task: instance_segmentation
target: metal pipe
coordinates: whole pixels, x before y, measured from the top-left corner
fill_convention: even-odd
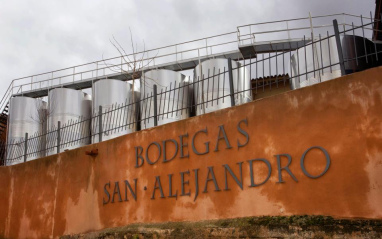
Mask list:
[[[24,162],[28,161],[27,160],[27,156],[28,142],[28,133],[25,133],[24,144]]]
[[[98,115],[99,130],[98,128],[99,136],[99,142],[102,142],[103,127],[102,126],[102,107],[100,104],[99,108]]]
[[[333,22],[333,24],[335,35],[337,46],[339,58],[339,62],[341,70],[341,75],[345,75],[346,74],[345,71],[344,61],[342,47],[341,48],[341,43],[339,33],[338,24],[336,19],[334,19]]]
[[[153,99],[154,97],[153,101],[154,107],[153,105],[154,109],[153,107],[154,113],[154,126],[157,126],[158,125],[157,110],[157,86],[155,83],[153,86]]]
[[[61,137],[61,123],[62,122],[58,121],[57,126],[57,153],[60,153]]]
[[[228,68],[229,78],[230,92],[231,106],[235,106],[234,93],[233,75],[232,70],[232,62],[231,58],[228,58]]]

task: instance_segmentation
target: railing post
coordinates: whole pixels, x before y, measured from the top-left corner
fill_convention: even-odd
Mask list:
[[[98,79],[98,62],[96,62],[96,79]]]
[[[154,126],[157,126],[158,124],[157,119],[158,121],[157,116],[157,86],[155,83],[153,86],[153,94],[154,100],[153,98],[154,104],[153,103],[154,111]]]
[[[99,125],[99,130],[98,128],[99,132],[99,142],[102,142],[102,132],[103,134],[102,130],[103,132],[102,125],[102,107],[100,104],[99,109],[98,119]]]
[[[25,133],[25,137],[24,148],[24,162],[28,161],[27,160],[27,155],[28,141],[28,133]]]
[[[345,75],[345,70],[343,54],[341,43],[339,32],[338,25],[338,23],[336,19],[334,19],[333,22],[334,31],[336,40],[337,47],[339,58],[339,62],[341,71],[341,75]]]
[[[228,70],[229,78],[230,92],[231,106],[235,106],[234,93],[233,75],[232,68],[232,62],[231,58],[228,58]]]
[[[207,38],[205,38],[206,42],[206,54],[208,57],[208,47]]]
[[[61,123],[62,122],[58,121],[57,128],[57,153],[60,153],[61,135]]]

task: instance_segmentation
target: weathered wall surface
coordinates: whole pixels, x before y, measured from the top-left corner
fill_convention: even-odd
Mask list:
[[[324,83],[209,114],[131,134],[97,144],[9,167],[0,167],[0,237],[11,238],[45,238],[91,231],[143,222],[193,221],[253,216],[326,215],[336,217],[382,219],[382,103],[382,68],[376,68]],[[328,154],[317,148],[309,150],[301,167],[301,159],[305,151],[313,146],[321,146]],[[163,140],[174,139],[165,143],[168,162],[163,162]],[[89,156],[84,152],[98,148],[98,156]],[[151,165],[146,160],[147,147],[149,160],[154,161],[160,156],[158,162]],[[145,160],[142,166],[136,167],[136,158]],[[328,157],[330,161],[330,167],[325,171]],[[130,188],[125,184],[125,180],[129,182]],[[175,144],[179,147],[176,153]]]
[[[155,223],[133,224],[124,227],[110,228],[93,232],[62,236],[61,239],[148,239],[176,239],[181,238],[185,239],[208,238],[210,239],[215,238],[233,239],[246,238],[262,238],[266,239],[273,238],[287,238],[300,239],[311,238],[320,239],[343,238],[362,239],[366,238],[371,239],[380,239],[382,235],[382,220],[368,219],[334,219],[330,217],[318,216],[265,216],[261,217],[251,217],[231,219],[226,219],[191,222],[177,222]]]

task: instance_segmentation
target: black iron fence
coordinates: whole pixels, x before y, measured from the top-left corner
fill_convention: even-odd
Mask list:
[[[338,29],[337,21],[333,20],[335,34],[304,37],[301,45],[294,49],[278,51],[277,46],[272,53],[260,54],[236,62],[226,59],[227,63],[224,67],[208,69],[195,68],[194,78],[189,77],[183,82],[171,82],[166,86],[146,84],[145,78],[141,79],[141,95],[137,97],[130,97],[123,103],[111,105],[107,107],[96,107],[91,117],[74,119],[68,122],[59,122],[44,132],[39,132],[14,140],[3,146],[3,165],[10,165],[58,153],[92,143],[100,142],[121,135],[198,115],[244,103],[265,96],[269,93],[294,89],[311,85],[335,78],[339,76],[381,65],[382,61],[382,47],[377,43],[370,40],[366,37],[374,28],[376,21],[372,21],[343,30]]]

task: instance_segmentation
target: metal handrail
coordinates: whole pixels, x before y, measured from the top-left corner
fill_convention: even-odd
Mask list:
[[[287,31],[288,32],[296,30],[303,30],[320,28],[333,26],[331,25],[333,24],[325,25],[315,26],[296,28],[288,28],[288,23],[295,21],[308,20],[316,19],[321,18],[333,17],[340,16],[344,18],[342,23],[337,24],[340,25],[344,27],[347,26],[351,26],[350,24],[346,24],[345,18],[346,16],[351,17],[355,17],[361,20],[362,16],[359,16],[351,14],[343,13],[341,13],[337,14],[331,14],[327,15],[313,16],[283,20],[265,22],[250,24],[242,25],[237,27],[237,31],[238,39],[239,44],[245,40],[253,40],[254,33],[255,34],[263,34],[281,32]],[[252,28],[250,27],[268,24],[282,23],[286,22],[287,24],[286,28],[277,30],[270,31],[266,31],[252,32]],[[249,28],[248,33],[242,34],[241,33],[241,29],[245,28]],[[246,36],[251,36],[251,38],[246,38],[244,39],[242,38]],[[374,18],[368,17],[364,17],[363,18],[368,19],[372,19]]]
[[[313,19],[320,18],[338,16],[349,16],[353,17],[360,18],[360,16],[346,13],[339,13],[335,14],[323,15],[309,17],[295,18],[283,20],[273,21],[257,23],[249,24],[238,26],[237,27],[238,29],[244,27],[252,26],[257,25],[262,25],[272,23],[280,23],[288,21],[291,22],[289,21],[307,20],[311,18]],[[373,19],[371,18],[362,16],[364,17],[362,18],[369,19]]]
[[[70,67],[64,68],[58,70],[45,72],[45,73],[36,74],[20,78],[17,78],[13,80],[13,81],[25,79],[53,73],[56,72],[67,70],[80,67],[94,64],[99,63],[106,61],[118,59],[122,57],[126,57],[140,54],[145,53],[152,51],[155,51],[167,48],[178,46],[189,43],[205,40],[211,39],[216,37],[228,35],[236,33],[237,32],[228,32],[230,33],[226,33],[198,39],[193,40],[175,44],[169,45],[162,47],[150,49],[151,50],[137,52],[133,54],[133,53],[126,55],[109,58],[101,60],[78,65]],[[200,48],[201,49],[206,48],[205,46]],[[177,52],[178,54],[182,52]]]
[[[38,83],[48,82],[56,79],[68,77],[77,75],[81,75],[81,74],[93,72],[95,70],[86,70],[88,71],[83,71],[72,74],[62,75],[58,77],[48,79],[39,81],[38,82],[28,83],[22,85],[14,86],[15,87],[20,87],[18,91],[15,94],[20,93],[20,88],[24,87],[25,86],[32,85]],[[108,69],[110,69],[110,67],[114,67],[119,66],[126,65],[126,63],[121,63],[123,64],[109,64],[104,67],[100,67],[97,69],[98,71]],[[201,47],[199,48],[195,48],[178,52],[178,54],[183,53],[190,52],[202,49],[206,48],[205,47]],[[224,43],[212,45],[208,47],[212,47],[236,43],[236,39],[235,41],[231,41]],[[173,55],[173,53],[168,53],[170,54],[166,54],[151,58],[146,58],[143,60],[149,60],[157,58],[169,56]],[[65,84],[58,84],[57,88]],[[72,81],[75,82],[80,82],[84,80],[80,80],[78,81]],[[98,77],[102,77],[106,75],[102,75]],[[128,73],[132,73],[130,70]]]
[[[123,57],[133,56],[134,54],[130,54],[128,55],[120,56],[84,64],[71,67],[48,72],[21,78],[15,79],[12,82],[19,80],[24,80],[33,77],[50,74],[61,71],[77,68],[83,66],[85,66],[95,64],[100,64],[106,62],[104,61],[119,59]],[[175,54],[180,54],[203,49],[218,46],[234,43],[236,43],[236,39],[235,41],[230,41],[222,43],[211,45],[195,48],[190,49],[176,52],[177,53],[171,53],[160,55],[155,57],[147,58],[142,59],[145,60],[149,60],[154,58],[158,58],[162,57],[171,56]],[[88,73],[97,70],[99,70],[97,71],[110,68],[107,65],[106,67],[90,70],[72,73],[72,74],[57,76],[59,77],[54,77],[49,79],[37,81],[38,82],[33,82],[20,85],[12,86],[16,87],[24,85],[29,85],[52,80],[62,78],[69,76],[78,75],[85,73]],[[169,46],[164,47],[152,49],[150,51],[154,51],[160,49],[168,48]],[[230,32],[232,33],[221,34],[217,36],[220,36],[232,34],[237,32]],[[138,52],[134,55],[140,54],[147,53],[149,51],[147,51],[145,52]],[[178,46],[185,43],[179,43],[181,44],[175,44],[170,46]],[[200,39],[197,40],[185,42],[186,43],[195,42],[195,41],[199,41]],[[116,64],[113,66],[122,65],[126,65],[126,63],[121,63],[123,64]],[[202,38],[205,39],[209,39],[214,37],[209,37],[207,38]]]

